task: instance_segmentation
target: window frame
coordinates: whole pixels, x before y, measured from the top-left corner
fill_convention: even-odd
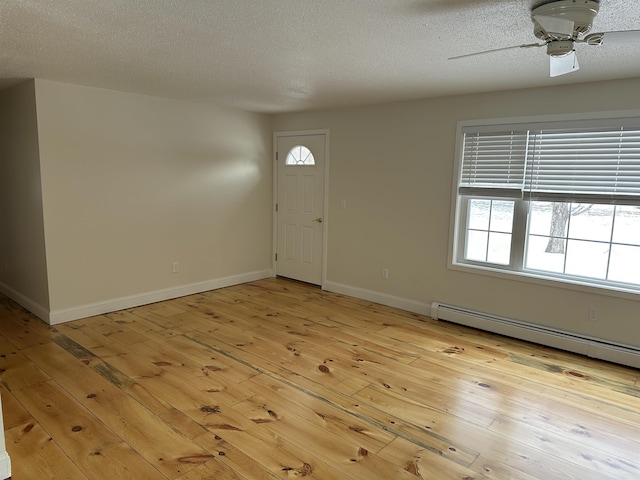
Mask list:
[[[469,204],[471,200],[478,198],[489,200],[509,200],[514,202],[514,206],[511,235],[512,239],[509,264],[501,264],[471,260],[465,260],[460,264],[482,267],[487,266],[501,270],[506,270],[516,272],[522,271],[524,263],[526,236],[526,224],[527,206],[525,201],[518,199],[507,199],[500,197],[493,197],[485,196],[481,197],[467,196],[460,196],[462,199],[460,207],[459,228],[463,235],[468,231],[469,213]],[[457,241],[457,247],[456,258],[464,258],[465,252],[465,243]],[[525,224],[523,229],[523,220]]]
[[[315,158],[312,151],[305,145],[299,144],[292,147],[287,153],[285,157],[284,166],[287,167],[315,167],[316,165]],[[296,161],[296,163],[289,163],[289,158],[292,157],[295,161],[295,156],[293,153],[295,149],[305,149],[308,153],[304,160],[301,163]],[[310,157],[312,162],[308,163],[307,164],[306,160]]]
[[[462,158],[464,130],[470,127],[490,128],[502,125],[512,125],[514,130],[530,124],[549,124],[560,125],[564,122],[569,123],[581,122],[592,123],[596,127],[617,118],[628,121],[636,119],[640,125],[640,110],[597,112],[574,114],[515,117],[461,121],[457,121],[450,218],[450,236],[447,267],[453,270],[542,285],[637,300],[640,296],[640,286],[633,288],[613,282],[602,283],[587,278],[536,270],[524,270],[525,260],[527,252],[527,218],[530,199],[512,198],[514,205],[511,252],[509,265],[495,264],[484,262],[464,260],[468,215],[469,201],[474,198],[509,200],[503,197],[463,195],[458,192],[463,165]]]

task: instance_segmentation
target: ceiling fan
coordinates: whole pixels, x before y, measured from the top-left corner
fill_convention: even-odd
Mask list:
[[[550,0],[532,9],[531,16],[534,26],[534,34],[542,43],[525,44],[495,49],[452,57],[449,60],[462,58],[511,49],[519,48],[546,47],[550,60],[550,76],[553,77],[570,73],[578,70],[579,66],[575,48],[576,44],[584,44],[593,46],[635,43],[640,45],[640,30],[612,31],[587,34],[591,29],[593,20],[597,14],[600,6],[598,0]]]

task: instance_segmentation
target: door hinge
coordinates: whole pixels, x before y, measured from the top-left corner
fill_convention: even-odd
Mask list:
[[[278,256],[276,252],[275,254],[275,261],[279,260],[278,259]]]
[[[276,162],[279,158],[279,152],[276,152]]]
[[[275,211],[278,212],[278,205],[276,202],[275,207]]]

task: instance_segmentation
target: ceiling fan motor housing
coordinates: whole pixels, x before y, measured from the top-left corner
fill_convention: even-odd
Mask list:
[[[534,35],[544,41],[565,40],[578,38],[590,31],[593,21],[599,10],[599,3],[594,0],[554,0],[556,1],[547,2],[540,5],[532,10],[532,18],[534,25]],[[535,16],[552,17],[569,21],[574,22],[573,33],[571,36],[561,33],[548,32],[536,21]],[[551,55],[554,53],[547,52]]]

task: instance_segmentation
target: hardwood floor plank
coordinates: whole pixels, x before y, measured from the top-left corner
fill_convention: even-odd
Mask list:
[[[281,478],[299,477],[322,478],[344,478],[349,476],[327,463],[330,459],[320,458],[301,448],[299,443],[285,436],[280,435],[265,428],[263,424],[257,424],[230,407],[221,407],[211,409],[201,409],[195,415],[196,419],[207,427],[215,436],[217,440],[225,442],[220,448],[223,453],[224,460],[233,459],[234,463],[230,464],[237,472],[250,472],[255,469],[254,463],[246,461],[248,457],[256,461],[271,475]],[[245,466],[249,470],[241,470]]]
[[[147,460],[154,465],[164,474],[170,478],[175,478],[211,458],[210,453],[178,433],[174,429],[129,396],[118,387],[94,371],[89,365],[97,360],[89,358],[87,365],[82,361],[69,361],[67,352],[54,343],[45,345],[32,347],[24,351],[27,356],[35,362],[76,399]]]
[[[101,316],[99,321],[92,321],[89,327],[101,335],[115,342],[125,346],[146,341],[149,339],[144,335],[130,328],[121,322],[114,322],[110,317]]]
[[[399,394],[374,386],[370,386],[354,394],[354,398],[375,408],[386,412],[427,429],[446,439],[451,443],[465,446],[470,449],[478,445],[506,445],[506,437],[492,432],[483,427],[460,419],[432,407],[425,403],[406,398]]]
[[[538,370],[542,372],[562,375],[572,381],[575,380],[585,382],[593,386],[605,387],[603,392],[606,396],[611,390],[640,400],[640,389],[631,383],[630,378],[620,381],[609,376],[600,376],[594,373],[592,374],[586,373],[585,369],[579,369],[571,368],[555,362],[533,358],[529,356],[512,353],[509,356],[509,361],[514,364]]]
[[[156,365],[168,370],[174,370],[177,375],[192,375],[206,377],[221,382],[228,382],[230,376],[221,374],[225,369],[224,363],[216,365],[214,361],[225,362],[227,357],[212,358],[210,354],[205,360],[201,355],[194,359],[193,351],[188,355],[188,346],[193,345],[194,350],[199,346],[180,335],[159,341],[151,340],[132,346],[130,350],[148,359]],[[227,363],[227,369],[237,371],[233,373],[233,383],[239,383],[259,373],[254,370],[236,363],[231,364]],[[201,361],[206,360],[206,363]]]
[[[150,341],[129,347],[129,354],[114,358],[112,362],[118,361],[121,363],[128,358],[144,359],[150,367],[156,367],[160,370],[152,374],[140,375],[143,380],[151,377],[161,377],[167,381],[172,381],[179,385],[185,383],[201,392],[205,392],[217,398],[221,402],[227,404],[233,404],[243,400],[249,396],[254,395],[252,391],[246,389],[243,385],[229,382],[226,377],[219,374],[215,365],[207,364],[203,365],[192,360],[178,351],[167,349],[159,343]],[[239,368],[244,367],[239,364]]]
[[[0,336],[0,378],[9,390],[19,389],[27,385],[37,384],[50,378],[47,375],[24,355],[20,350],[1,335]]]
[[[507,458],[530,447],[525,457],[532,458],[537,458],[539,462],[554,464],[559,471],[566,472],[579,471],[583,474],[594,469],[592,468],[579,469],[580,465],[564,458],[564,448],[550,449],[543,451],[525,438],[518,435],[513,430],[497,431],[498,435],[493,435],[494,430],[486,430],[467,423],[462,426],[451,418],[413,401],[409,402],[392,392],[382,390],[376,387],[372,392],[359,392],[355,397],[362,397],[362,401],[368,401],[382,409],[388,409],[405,420],[409,419],[420,424],[429,426],[431,430],[452,441],[469,447],[484,445],[484,453],[493,458]],[[563,458],[554,458],[559,452],[563,452]]]
[[[253,365],[266,375],[282,381],[324,401],[333,406],[338,406],[346,412],[365,420],[376,427],[390,432],[397,436],[409,439],[422,447],[453,459],[463,465],[468,465],[477,457],[478,453],[459,445],[451,443],[437,434],[397,417],[363,404],[338,390],[339,385],[328,388],[320,383],[270,363],[260,358],[239,349],[223,353],[243,362]],[[216,339],[193,331],[194,339],[222,353],[219,347],[208,344],[209,341],[215,343]]]
[[[481,480],[487,478],[483,474],[453,463],[442,457],[428,450],[421,448],[413,443],[401,438],[397,438],[383,449],[379,455],[393,463],[401,465],[408,472],[423,480],[435,479],[450,480]]]
[[[215,460],[211,460],[206,463],[197,467],[184,475],[180,476],[178,480],[247,480],[247,477],[241,476],[228,466],[225,464]]]
[[[520,442],[551,455],[556,455],[561,449],[563,459],[585,467],[604,476],[621,480],[626,479],[640,479],[640,450],[626,451],[622,447],[616,456],[578,441],[568,436],[556,434],[543,429],[520,422],[503,415],[498,418],[490,428],[490,430],[516,439]]]
[[[162,326],[148,320],[136,314],[137,310],[135,309],[117,311],[105,314],[104,316],[119,324],[123,324],[141,334],[148,336],[154,332],[165,330],[165,327]],[[69,325],[75,324],[77,322],[71,322]]]
[[[6,445],[7,451],[11,459],[12,479],[17,480],[35,479],[50,480],[88,480],[87,476],[82,473],[49,435],[35,421],[6,430],[5,429]]]
[[[330,330],[325,329],[325,334],[339,342],[353,348],[357,348],[367,353],[372,353],[404,364],[408,364],[421,357],[420,355],[406,350],[404,343],[398,342],[390,342],[388,338],[380,342],[380,337],[372,334],[362,334],[351,329],[341,328],[333,328]]]
[[[11,316],[3,322],[1,334],[13,345],[19,349],[25,348],[31,346],[44,344],[50,342],[50,338],[54,329],[46,325],[39,319],[32,314],[21,312],[16,316]]]
[[[184,313],[186,310],[180,304],[180,302],[158,302],[136,308],[137,311],[144,312],[149,312],[161,317],[168,318]]]
[[[223,332],[220,328],[205,332],[191,332],[188,338],[201,339],[204,343],[209,342],[218,346],[220,350],[238,350],[250,354],[252,358],[259,358],[270,364],[276,364],[292,372],[314,379],[323,384],[339,384],[348,378],[344,371],[339,369],[334,365],[327,365],[331,362],[325,358],[321,358],[314,352],[296,355],[295,347],[270,341],[250,333],[235,334],[234,332]],[[261,361],[255,361],[254,365]]]
[[[167,348],[171,348],[200,365],[202,369],[208,372],[215,372],[216,377],[222,378],[226,381],[233,383],[240,383],[259,374],[255,369],[231,360],[227,356],[216,354],[209,349],[189,339],[185,336],[179,335],[161,339],[155,339],[155,341],[166,346]]]
[[[474,471],[480,471],[486,476],[500,480],[507,478],[518,478],[523,475],[539,479],[605,480],[616,480],[615,477],[610,477],[565,460],[556,456],[547,455],[541,452],[533,451],[528,447],[516,445],[509,455],[497,456],[489,453],[479,457],[471,467]]]
[[[453,385],[445,389],[438,388],[438,371],[434,370],[427,374],[423,371],[410,365],[402,365],[371,352],[365,352],[356,347],[349,347],[340,343],[336,343],[325,350],[334,358],[346,360],[352,372],[356,372],[362,378],[366,378],[369,384],[392,391],[401,392],[401,394],[419,401],[428,397],[430,406],[452,415],[456,415],[478,425],[488,426],[496,419],[495,411],[482,405],[483,401],[475,403],[467,401],[463,395],[451,396],[452,390],[457,391]]]
[[[497,341],[474,329],[465,329],[442,322],[442,324],[431,328],[427,336],[422,328],[407,326],[388,328],[381,332],[389,337],[423,349],[426,354],[445,353],[459,360],[477,364],[483,361],[497,365],[506,364],[519,364],[545,372],[562,373],[574,380],[581,379],[596,384],[606,384],[618,391],[640,397],[640,392],[633,386],[638,374],[631,369],[611,364],[607,370],[601,367],[602,363],[595,360],[540,346],[532,345],[511,339],[507,342]],[[574,363],[573,368],[562,364],[568,361]],[[447,334],[447,329],[451,329],[456,335]],[[575,368],[575,363],[580,364],[580,368]],[[499,337],[501,341],[505,337]]]
[[[420,325],[404,325],[388,327],[378,333],[379,336],[419,348],[418,352],[438,353],[444,356],[454,356],[462,361],[468,359],[472,362],[493,361],[509,357],[509,350],[493,344],[481,342],[478,338],[465,339],[458,336],[453,337],[449,336],[441,324],[432,327],[428,332]]]
[[[164,400],[162,396],[155,395],[153,390],[140,383],[135,383],[127,388],[127,393],[133,398],[162,420],[168,425],[188,438],[193,439],[205,433],[206,429],[195,421],[186,413],[175,407],[170,403]]]
[[[206,383],[201,382],[197,383],[192,381],[190,377],[177,375],[167,370],[163,367],[154,366],[150,367],[145,359],[129,352],[125,355],[110,358],[105,356],[111,363],[131,376],[136,382],[128,390],[132,389],[134,385],[139,385],[156,398],[192,418],[197,418],[201,416],[192,414],[204,409],[222,405],[230,406],[255,394],[245,386],[231,385],[225,385],[211,380],[206,377]]]
[[[3,419],[5,431],[18,426],[26,424],[34,421],[32,415],[17,400],[12,393],[5,386],[0,384],[0,392],[2,400]]]
[[[462,464],[470,464],[477,454],[473,453],[467,454],[465,449],[449,442],[443,443],[441,439],[428,432],[424,433],[413,424],[407,424],[397,417],[384,415],[386,413],[371,408],[367,409],[366,405],[360,404],[347,396],[339,393],[323,385],[318,385],[302,376],[295,374],[289,376],[285,374],[282,378],[288,379],[288,385],[295,387],[302,392],[311,392],[313,397],[331,406],[338,406],[343,411],[356,419],[365,418],[377,427],[392,432],[396,435],[408,435],[424,448],[455,459]],[[273,373],[270,377],[277,378]],[[464,455],[468,455],[464,460]]]
[[[436,326],[430,327],[430,336],[445,335],[453,345],[463,341],[471,345],[471,350],[496,349],[510,355],[518,355],[538,359],[558,365],[569,363],[575,366],[580,365],[579,369],[591,374],[595,374],[632,385],[638,374],[637,370],[620,365],[600,361],[596,359],[526,342],[512,338],[495,335],[475,329],[443,321],[439,321]]]
[[[394,439],[394,435],[386,431],[374,428],[370,424],[331,405],[327,402],[308,395],[299,390],[264,375],[248,380],[251,389],[257,392],[256,396],[234,406],[234,410],[239,411],[256,423],[265,423],[277,420],[280,416],[287,415],[292,413],[317,425],[317,427],[347,439],[374,453],[378,452]]]
[[[252,353],[242,349],[243,343],[239,346],[233,345],[220,340],[217,336],[196,331],[185,334],[186,338],[220,355],[226,356],[231,360],[262,373],[266,373],[286,376],[298,374],[279,365]]]
[[[213,432],[208,432],[194,439],[200,444],[217,455],[216,460],[225,465],[240,477],[249,480],[270,480],[284,478],[276,472],[270,470],[256,460],[253,455],[247,454],[234,446]],[[267,442],[263,446],[268,449],[272,447]]]
[[[56,441],[59,446],[82,471],[89,478],[107,477],[122,478],[167,479],[161,473],[139,455],[53,381],[48,381],[37,385],[26,387],[15,392],[16,398],[34,415],[35,419]]]
[[[398,478],[523,480],[640,478],[640,373],[633,369],[425,317],[280,278],[272,278],[79,320],[51,328],[0,294],[0,392],[4,401],[7,447],[14,465],[14,478],[89,478],[93,480],[135,478],[262,480],[299,478],[364,480]]]
[[[622,453],[632,458],[640,451],[640,433],[637,425],[622,424],[614,422],[609,419],[590,412],[580,411],[579,407],[569,407],[562,405],[554,405],[546,407],[541,403],[537,405],[531,405],[531,409],[526,411],[508,411],[509,417],[531,426],[569,438],[589,446],[594,446],[598,449],[611,455],[617,455]]]
[[[278,403],[267,399],[253,398],[232,408],[245,415],[249,415],[254,422],[259,424],[258,428],[265,429],[296,444],[313,456],[324,459],[344,476],[355,478],[381,479],[396,478],[412,478],[405,471],[379,457],[374,453],[361,446],[361,442],[352,442],[344,436],[337,435],[327,428],[318,425],[290,411],[285,414],[278,415],[273,409],[278,409]],[[269,414],[265,417],[259,415],[264,411],[271,411],[275,414]],[[252,403],[248,411],[242,404]]]
[[[536,391],[545,390],[545,396],[536,395],[535,391],[529,389],[536,384],[521,383],[523,378],[506,374],[494,375],[486,370],[479,370],[472,366],[458,363],[456,359],[450,360],[444,364],[432,359],[428,364],[431,370],[438,369],[442,381],[430,383],[430,388],[436,388],[442,392],[459,390],[455,397],[462,396],[477,404],[483,404],[497,412],[507,412],[510,417],[556,432],[569,432],[585,441],[592,439],[598,443],[601,449],[613,452],[617,451],[616,445],[623,443],[629,449],[637,448],[640,452],[640,433],[638,423],[623,421],[608,415],[609,407],[605,404],[598,405],[604,412],[584,407],[580,399],[560,391],[555,396],[553,390],[539,384]],[[405,393],[415,399],[411,388]]]
[[[466,362],[462,365],[453,361],[446,361],[439,357],[424,354],[419,360],[414,361],[411,365],[419,368],[430,369],[436,364],[445,371],[449,371],[449,376],[443,376],[444,382],[448,378],[455,378],[460,381],[466,381],[469,385],[474,384],[487,392],[494,390],[500,391],[502,396],[515,389],[542,401],[558,402],[570,406],[579,405],[583,410],[609,417],[617,424],[621,422],[630,424],[634,430],[640,423],[640,413],[637,409],[637,398],[584,382],[577,379],[566,378],[560,373],[543,372],[522,366],[514,366],[508,363],[485,363],[480,366]]]
[[[91,317],[93,318],[71,322],[66,324],[62,324],[56,327],[59,333],[81,345],[88,351],[93,351],[105,345],[111,345],[115,342],[91,328],[91,324],[96,321],[96,317]]]
[[[542,477],[534,476],[511,467],[497,460],[480,455],[470,467],[474,471],[482,474],[487,478],[494,480],[502,480],[506,479],[515,480],[535,480],[539,478],[553,478],[551,477]]]

